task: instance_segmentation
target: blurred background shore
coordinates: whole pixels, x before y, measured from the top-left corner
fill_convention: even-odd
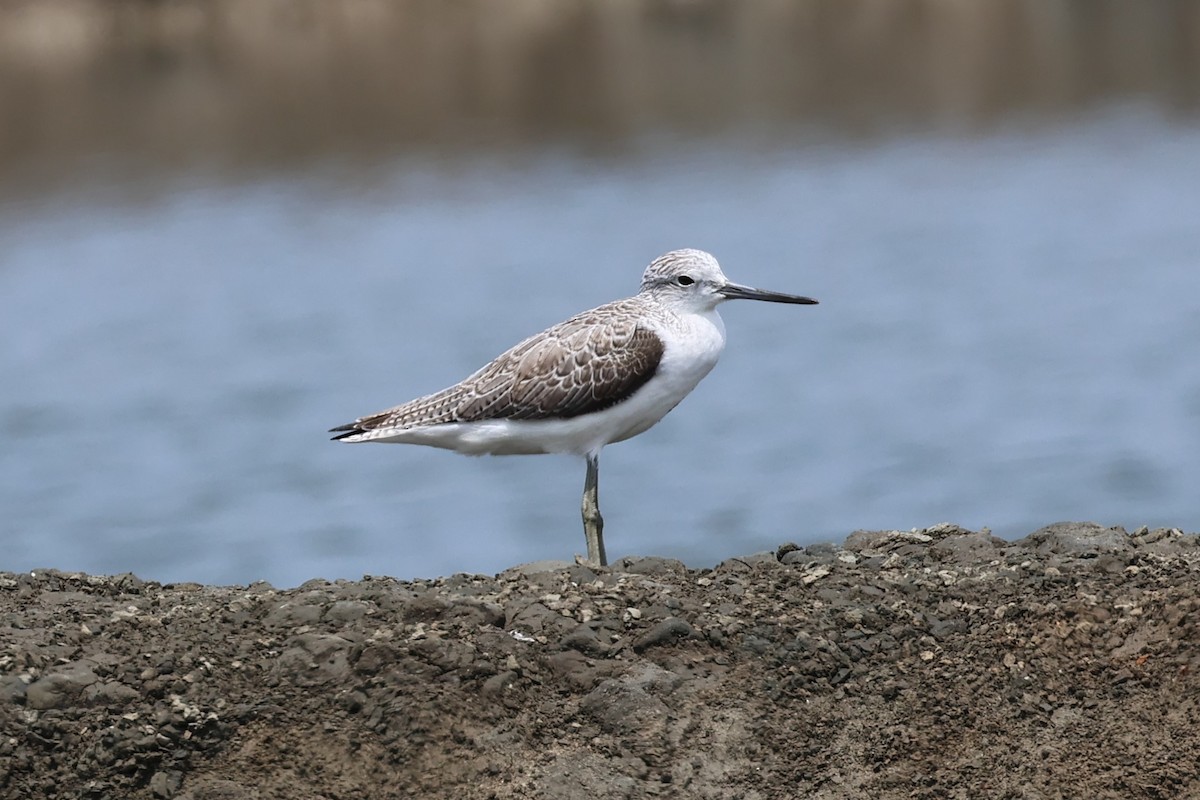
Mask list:
[[[904,131],[969,133],[1004,125],[1038,125],[1123,101],[1154,105],[1166,116],[1192,115],[1200,102],[1200,4],[1162,0],[1132,3],[1085,0],[1002,0],[982,4],[942,0],[766,0],[752,4],[719,0],[660,0],[619,2],[380,0],[6,0],[0,6],[0,165],[5,193],[68,188],[94,174],[109,180],[138,165],[165,172],[211,171],[234,180],[327,158],[340,167],[371,167],[402,152],[442,159],[475,152],[510,155],[550,146],[600,157],[653,147],[656,135],[785,137],[799,129],[816,138],[873,137]]]

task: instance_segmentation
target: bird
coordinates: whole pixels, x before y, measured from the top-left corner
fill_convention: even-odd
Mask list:
[[[574,454],[587,460],[581,511],[589,563],[607,566],[598,493],[598,463],[602,448],[645,432],[679,404],[715,366],[726,342],[726,330],[716,307],[729,300],[741,299],[815,306],[817,299],[758,289],[728,281],[714,255],[698,249],[679,249],[661,255],[645,267],[638,294],[589,309],[523,340],[453,386],[330,429],[334,441],[420,444],[470,455]]]

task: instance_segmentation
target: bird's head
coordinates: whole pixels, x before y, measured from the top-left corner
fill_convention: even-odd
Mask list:
[[[806,297],[756,289],[729,282],[715,258],[709,253],[694,249],[682,249],[669,252],[655,259],[646,269],[643,275],[640,292],[653,295],[657,300],[669,306],[688,311],[706,311],[729,299],[751,299],[772,302],[799,304],[817,304],[816,300]]]

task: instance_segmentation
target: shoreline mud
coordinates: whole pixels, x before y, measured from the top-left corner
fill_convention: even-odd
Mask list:
[[[112,797],[205,800],[306,797],[437,798],[1159,798],[1200,796],[1200,581],[1200,537],[1173,529],[1127,531],[1088,523],[1056,523],[1013,543],[946,523],[919,531],[855,531],[840,545],[789,546],[696,570],[663,558],[624,559],[603,570],[559,562],[524,565],[494,576],[467,575],[403,582],[378,576],[278,590],[265,583],[223,588],[61,572],[0,573],[0,798]]]

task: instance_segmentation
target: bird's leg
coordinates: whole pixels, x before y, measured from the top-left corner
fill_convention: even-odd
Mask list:
[[[598,504],[598,455],[588,455],[587,460],[587,470],[582,501],[582,515],[589,561],[600,566],[606,566],[607,562],[603,540],[603,521]]]

